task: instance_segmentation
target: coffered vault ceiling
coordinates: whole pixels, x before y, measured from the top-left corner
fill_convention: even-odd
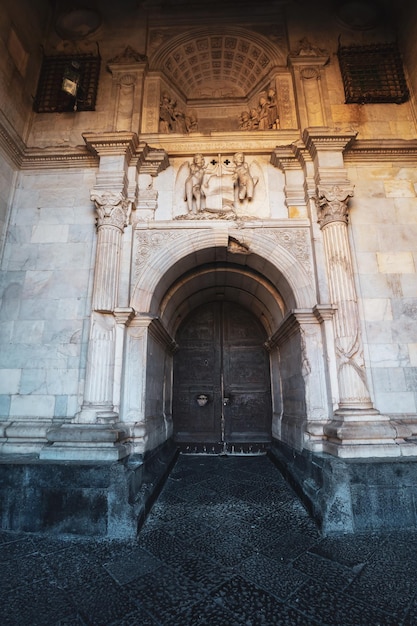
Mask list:
[[[281,50],[265,37],[258,34],[231,28],[224,32],[203,30],[175,38],[160,48],[151,60],[152,69],[158,69],[164,73],[169,83],[174,84],[184,95],[187,99],[234,98],[246,98],[253,94],[257,87],[264,83],[270,75],[273,68],[285,64],[285,60]]]

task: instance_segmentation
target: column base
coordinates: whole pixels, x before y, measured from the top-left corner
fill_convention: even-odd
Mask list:
[[[376,410],[342,409],[335,412],[333,419],[323,428],[326,439],[323,443],[323,451],[340,458],[364,458],[409,456],[417,454],[417,445],[412,442],[407,442],[399,434],[398,430],[388,415],[382,415]]]
[[[96,423],[103,424],[108,424],[117,422],[118,418],[118,413],[113,410],[113,405],[105,404],[88,404],[82,406],[80,412],[76,414],[76,419],[79,424],[92,424]]]
[[[129,439],[129,433],[121,425],[97,424],[80,424],[69,423],[56,427],[52,427],[47,433],[48,442],[39,453],[40,460],[97,461],[117,461],[130,455],[132,451],[132,445]]]

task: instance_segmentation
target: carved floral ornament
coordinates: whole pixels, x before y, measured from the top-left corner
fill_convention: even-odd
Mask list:
[[[315,199],[318,212],[318,221],[321,228],[332,222],[340,221],[346,223],[348,220],[348,204],[349,198],[353,196],[353,188],[349,186],[343,186],[335,185],[331,187],[318,187],[318,197]]]
[[[131,210],[131,201],[126,199],[121,192],[106,191],[102,192],[96,191],[91,192],[91,199],[95,204],[97,216],[97,229],[103,226],[111,226],[123,231],[128,223]]]

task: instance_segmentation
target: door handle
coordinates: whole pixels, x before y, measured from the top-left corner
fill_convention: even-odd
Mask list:
[[[228,397],[224,397],[223,400],[223,404],[224,406],[228,406],[230,403],[230,398]]]

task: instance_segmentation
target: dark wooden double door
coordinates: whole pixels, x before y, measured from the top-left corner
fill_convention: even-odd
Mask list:
[[[259,322],[250,312],[238,305],[230,302],[211,302],[199,308],[190,315],[181,326],[177,334],[178,350],[174,357],[174,385],[173,408],[174,436],[181,449],[192,452],[215,452],[242,453],[259,452],[266,448],[271,438],[271,402],[269,360],[268,353],[264,347],[265,333]]]

